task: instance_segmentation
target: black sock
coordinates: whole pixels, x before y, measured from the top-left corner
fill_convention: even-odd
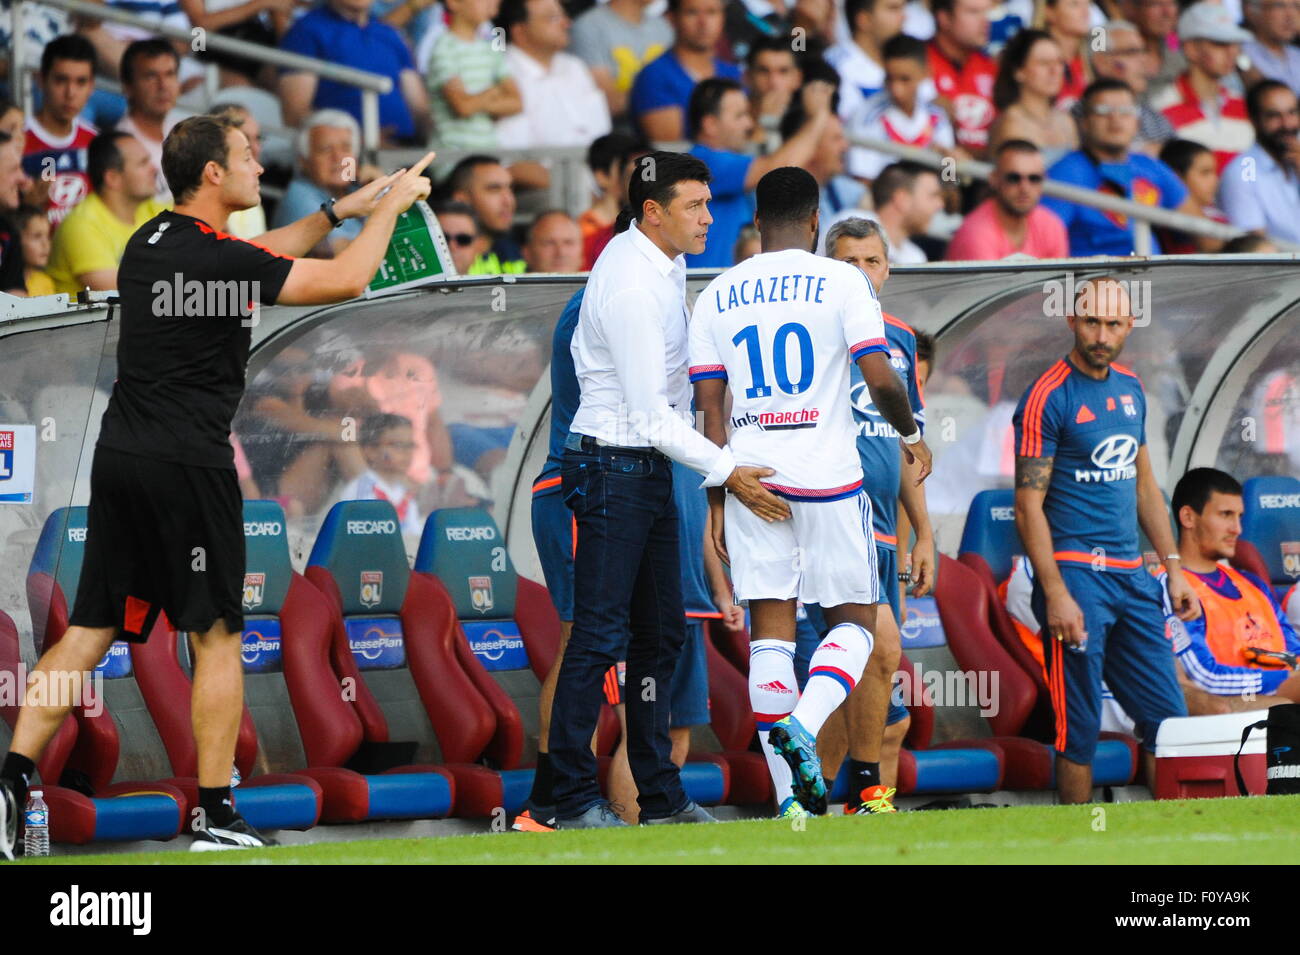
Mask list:
[[[0,779],[10,784],[13,789],[18,811],[23,812],[25,808],[27,794],[31,778],[35,771],[35,763],[25,756],[10,751],[4,759],[3,766],[0,770]]]
[[[229,786],[199,789],[199,805],[206,817],[208,825],[222,827],[232,822],[236,816]]]
[[[529,799],[532,804],[541,807],[549,807],[553,805],[553,774],[548,752],[538,752],[537,757],[537,762],[533,784]]]
[[[875,762],[870,763],[849,759],[850,771],[851,792],[860,793],[868,789],[881,784],[879,764]]]

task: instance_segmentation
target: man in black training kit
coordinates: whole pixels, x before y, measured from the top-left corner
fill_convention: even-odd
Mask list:
[[[162,609],[176,628],[194,635],[192,719],[197,750],[200,812],[192,823],[194,851],[274,845],[244,821],[232,804],[230,781],[243,698],[241,657],[242,589],[245,559],[241,501],[230,442],[231,421],[244,391],[254,304],[328,304],[361,295],[383,259],[397,216],[430,190],[422,172],[432,152],[413,167],[374,181],[293,224],[267,233],[255,244],[224,234],[229,214],[259,204],[259,167],[243,132],[222,117],[198,116],[180,122],[164,141],[162,167],[177,206],[145,223],[130,239],[119,268],[121,315],[117,378],[102,424],[92,467],[85,556],[70,626],[60,641],[43,655],[35,670],[76,675],[70,700],[43,700],[29,692],[0,773],[0,855],[11,860],[34,764],[80,694],[80,683],[117,638],[143,642]],[[368,220],[359,236],[333,260],[299,259],[344,219],[358,216]],[[186,302],[203,302],[198,315],[180,306]]]

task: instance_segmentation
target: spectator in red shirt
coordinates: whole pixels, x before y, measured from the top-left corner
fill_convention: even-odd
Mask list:
[[[1034,144],[1025,140],[1012,139],[1002,143],[996,150],[995,167],[989,181],[994,193],[968,214],[952,239],[945,257],[949,260],[996,260],[1016,253],[1040,258],[1065,258],[1070,253],[1067,231],[1059,217],[1041,204],[1046,167],[1042,154]]]
[[[48,212],[53,226],[57,226],[76,205],[89,195],[91,189],[88,173],[88,147],[98,131],[79,117],[94,90],[95,51],[89,40],[77,33],[56,37],[43,50],[39,75],[42,99],[41,108],[27,118],[23,158],[24,171],[33,182],[44,184],[47,195],[42,202]]]
[[[982,52],[989,40],[991,0],[933,0],[932,6],[936,27],[935,37],[929,45],[930,74],[938,93],[935,102],[948,112],[955,130],[957,145],[971,156],[981,156],[987,149],[989,127],[994,119],[993,88],[997,70],[995,62]]]
[[[1216,206],[1216,197],[1220,179],[1213,151],[1200,144],[1189,140],[1177,139],[1165,144],[1158,157],[1177,174],[1187,188],[1190,202],[1194,203],[1200,215],[1213,221],[1227,224],[1227,215]],[[1162,229],[1160,239],[1162,249],[1166,254],[1219,253],[1225,244],[1223,240]]]
[[[1078,101],[1091,78],[1087,71],[1084,53],[1086,42],[1091,34],[1091,0],[1046,0],[1043,29],[1056,41],[1066,59],[1064,83],[1055,105],[1061,109],[1068,109]]]
[[[614,235],[614,224],[620,210],[627,201],[627,186],[635,160],[649,151],[643,141],[623,133],[614,132],[599,137],[592,142],[587,151],[587,163],[596,185],[596,196],[592,205],[576,219],[582,231],[583,249],[583,270],[589,270],[604,247]]]
[[[1238,153],[1250,147],[1254,140],[1253,128],[1249,120],[1244,100],[1223,82],[1235,72],[1241,43],[1251,39],[1251,34],[1237,26],[1226,8],[1216,3],[1200,2],[1189,7],[1179,18],[1178,33],[1187,62],[1187,70],[1172,83],[1153,95],[1152,107],[1161,111],[1172,124],[1178,137],[1198,142],[1213,150],[1220,170]]]

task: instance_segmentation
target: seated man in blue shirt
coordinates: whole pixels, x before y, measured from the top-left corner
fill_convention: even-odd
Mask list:
[[[343,198],[364,177],[359,167],[360,128],[348,113],[333,108],[312,113],[299,133],[297,140],[299,166],[276,210],[273,228],[279,228],[320,210],[323,203]],[[362,231],[365,219],[351,218],[342,221],[306,255],[316,258],[332,258]]]
[[[1186,188],[1170,168],[1158,160],[1130,150],[1138,134],[1139,108],[1132,89],[1121,80],[1101,79],[1090,84],[1082,96],[1083,117],[1080,123],[1081,148],[1064,156],[1047,171],[1050,179],[1104,192],[1135,202],[1199,216],[1200,212],[1189,196]],[[1129,256],[1135,251],[1135,224],[1127,216],[1048,197],[1042,203],[1058,215],[1067,226],[1070,256]],[[1160,254],[1160,246],[1153,235],[1151,254]]]
[[[426,89],[405,40],[396,29],[370,16],[371,0],[327,0],[298,19],[280,41],[280,49],[367,71],[389,75],[393,84],[389,92],[379,96],[379,121],[382,145],[389,146],[426,143],[432,130]],[[314,109],[337,108],[350,114],[360,124],[362,96],[358,88],[319,77],[315,72],[284,70],[279,80],[285,125],[295,129]]]
[[[767,171],[784,166],[806,167],[815,155],[827,124],[835,118],[832,99],[835,87],[821,80],[806,84],[801,93],[806,119],[779,149],[767,156],[755,157],[744,152],[754,125],[747,96],[737,81],[715,77],[701,82],[692,94],[688,114],[689,131],[694,141],[690,153],[705,162],[711,172],[709,211],[713,218],[704,252],[686,256],[687,267],[730,267],[733,263],[734,251],[741,229],[753,219],[752,190]]]
[[[653,143],[675,143],[687,138],[686,115],[691,94],[698,82],[713,77],[740,80],[741,72],[738,66],[720,59],[714,55],[724,27],[724,0],[668,0],[667,19],[675,32],[675,43],[669,50],[645,65],[636,76],[628,99],[628,115],[647,140]]]

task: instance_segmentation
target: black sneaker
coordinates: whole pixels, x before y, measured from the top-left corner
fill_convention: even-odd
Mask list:
[[[194,831],[190,851],[200,852],[207,851],[217,851],[278,846],[278,842],[257,832],[243,817],[236,814],[231,822],[223,826],[206,825]]]
[[[14,861],[17,840],[18,818],[19,811],[13,790],[8,782],[0,780],[0,858],[9,861]]]

